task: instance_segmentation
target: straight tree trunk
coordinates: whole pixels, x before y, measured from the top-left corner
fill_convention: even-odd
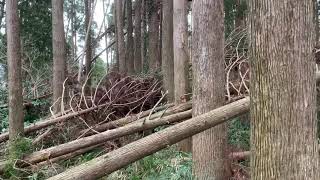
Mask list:
[[[173,4],[173,22],[174,26],[173,28],[174,62],[174,76],[174,92],[175,104],[179,104],[187,101],[187,94],[189,89],[188,72],[188,66],[189,62],[188,55],[188,37],[187,6],[188,0],[175,0]],[[192,152],[192,138],[188,138],[178,143],[179,150],[187,152]]]
[[[204,0],[198,0],[193,3],[193,45],[192,49],[193,59],[193,118],[225,104],[225,79],[224,42],[224,0],[218,0],[212,1]],[[228,179],[230,173],[227,169],[227,128],[226,124],[222,124],[213,128],[193,136],[193,173],[196,179],[212,179],[223,180]]]
[[[107,175],[140,159],[156,152],[186,138],[201,132],[209,128],[214,127],[244,112],[249,110],[249,98],[246,98],[227,105],[198,116],[191,119],[175,125],[136,141],[111,152],[75,167],[71,168],[64,172],[48,179],[49,180],[66,180],[77,179],[86,180],[97,179],[100,177]]]
[[[116,2],[115,0],[116,10],[116,19],[117,33],[117,37],[118,53],[119,63],[119,70],[121,73],[125,73],[127,72],[125,54],[125,46],[123,29],[124,25],[123,20],[123,15],[122,10],[123,0],[117,0]]]
[[[142,69],[141,51],[141,14],[141,9],[142,4],[141,1],[143,0],[136,0],[135,5],[135,12],[134,29],[134,67],[135,73],[141,73]]]
[[[103,6],[104,22],[104,28],[105,32],[107,32],[107,30],[109,26],[109,22],[107,18],[108,18],[108,17],[107,13],[110,1],[110,0],[107,1],[107,5],[105,4],[105,0],[103,0]],[[109,72],[109,51],[110,50],[106,49],[106,72]],[[107,48],[108,44],[108,34],[109,33],[105,33],[105,36],[104,36],[106,48]]]
[[[8,75],[9,109],[9,137],[12,142],[20,136],[23,136],[24,124],[23,106],[22,85],[21,69],[20,40],[20,32],[18,10],[18,4],[17,0],[6,0],[6,15],[7,37],[7,55]]]
[[[115,43],[114,49],[115,53],[115,60],[113,64],[112,71],[114,71],[118,72],[119,70],[119,57],[118,42],[119,40],[118,36],[117,19],[116,6],[116,2],[114,2],[113,7],[113,11],[114,23],[115,35],[114,33]]]
[[[92,1],[90,0],[85,0],[85,27],[87,34],[87,41],[85,44],[86,53],[85,58],[85,72],[86,76],[88,76],[90,72],[91,68],[92,50],[91,39],[92,41],[91,32],[91,25],[90,21],[92,8]],[[90,87],[91,84],[90,77],[87,82],[87,85]]]
[[[133,38],[133,29],[132,12],[132,0],[127,0],[126,6],[127,14],[127,25],[128,23],[127,30],[127,40],[126,55],[127,71],[129,75],[134,74],[134,55]]]
[[[141,31],[141,65],[142,67],[141,72],[144,71],[144,67],[146,63],[146,44],[145,44],[146,42],[145,37],[147,33],[146,24],[146,0],[140,0],[142,1],[141,8],[141,18],[142,22]]]
[[[60,112],[61,108],[62,97],[63,89],[63,84],[65,79],[66,57],[66,51],[64,27],[63,12],[63,0],[52,0],[52,30],[53,36],[52,34],[53,40],[53,87],[53,102],[56,102],[54,109],[55,113],[56,113]]]
[[[148,11],[150,15],[149,20],[149,34],[148,36],[149,40],[148,44],[149,70],[151,72],[155,72],[159,70],[160,65],[160,61],[159,42],[159,27],[160,23],[159,16],[158,12],[159,6],[158,0],[152,0],[154,1],[149,1],[147,2],[148,6]]]
[[[5,10],[5,0],[1,0],[0,3],[0,28],[2,28],[2,19],[4,18]]]
[[[251,44],[251,81],[250,86],[251,106],[251,157],[250,163],[252,180],[269,179],[305,179],[316,180],[320,179],[319,174],[319,156],[317,140],[316,98],[315,75],[315,64],[312,50],[315,44],[314,7],[313,1],[289,0],[277,1],[279,0],[264,0],[258,1],[250,0],[250,25],[249,32]]]
[[[173,102],[174,100],[174,66],[173,35],[173,1],[171,0],[163,0],[162,3],[163,16],[162,19],[162,70],[164,87],[165,91],[168,91],[167,97],[167,101],[169,102]]]

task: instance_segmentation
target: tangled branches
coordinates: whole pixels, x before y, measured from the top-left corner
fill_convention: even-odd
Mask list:
[[[240,98],[249,93],[249,68],[247,42],[246,29],[235,29],[229,36],[226,40],[225,50],[226,76],[226,92],[227,100],[230,101]]]

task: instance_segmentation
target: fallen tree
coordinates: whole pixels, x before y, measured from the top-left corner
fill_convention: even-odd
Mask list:
[[[160,117],[155,119],[147,120],[143,118],[135,122],[122,127],[103,132],[95,135],[86,137],[79,139],[63,144],[46,149],[32,153],[24,157],[20,164],[23,167],[32,164],[38,163],[44,161],[70,153],[81,149],[105,142],[109,140],[112,140],[141,131],[151,129],[163,125],[170,124],[191,118],[192,115],[191,110],[188,110],[183,112],[177,113],[168,116]],[[0,165],[0,171],[2,171],[4,167]]]
[[[176,143],[186,138],[225,122],[232,118],[249,111],[250,98],[245,98],[240,100],[218,108],[206,113],[170,127],[122,147],[116,150],[101,156],[78,166],[72,168],[62,173],[48,179],[51,180],[58,180],[62,179],[66,180],[77,179],[87,180],[96,179],[111,173],[123,167],[144,157],[154,153],[168,146]]]
[[[80,111],[75,112],[60,116],[61,117],[51,118],[46,120],[40,121],[29,126],[24,129],[24,133],[27,134],[46,127],[53,125],[57,123],[62,122],[80,115],[91,112],[92,111],[97,110],[106,106],[110,104],[108,103],[106,104],[105,104],[93,107]],[[0,143],[4,141],[8,140],[9,136],[9,132],[5,132],[7,133],[2,133],[0,136]]]
[[[81,136],[86,136],[90,135],[95,134],[98,132],[102,132],[107,130],[123,126],[132,122],[134,122],[138,120],[138,119],[145,118],[154,119],[160,117],[164,115],[169,115],[188,110],[192,108],[192,106],[191,102],[187,102],[187,103],[180,104],[182,105],[172,107],[173,105],[174,104],[170,104],[150,110],[145,111],[138,114],[133,115],[119,119],[120,120],[110,121],[110,122],[99,125],[96,126],[89,129],[86,129],[80,132]],[[152,112],[157,112],[151,116]]]

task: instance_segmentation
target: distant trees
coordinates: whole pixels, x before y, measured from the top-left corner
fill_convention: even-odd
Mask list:
[[[192,51],[193,79],[193,115],[194,117],[224,105],[225,101],[225,79],[224,40],[224,1],[222,0],[209,1],[205,0],[198,0],[193,2],[193,31],[192,35],[193,39]],[[229,178],[229,173],[226,169],[227,155],[227,127],[225,123],[210,129],[193,136],[193,150],[193,173],[196,179],[216,179],[221,180]]]
[[[63,83],[66,77],[65,72],[66,74],[66,54],[65,35],[64,31],[63,8],[63,0],[52,0],[52,28],[53,46],[52,44],[53,50],[53,102],[55,103],[54,110],[56,113],[61,111],[60,110],[61,105],[62,99],[61,101],[63,90]]]
[[[251,175],[251,179],[255,180],[258,179],[319,179],[319,148],[317,136],[316,99],[315,76],[315,64],[312,50],[315,44],[314,7],[313,1],[288,0],[284,1],[272,0],[265,0],[259,1],[249,0],[250,13],[250,24],[249,33],[251,44],[251,82],[250,87],[251,107],[251,150],[252,154],[250,159]]]
[[[20,31],[18,11],[18,0],[6,0],[6,14],[7,36],[7,53],[8,75],[9,109],[9,137],[12,142],[16,140],[19,136],[23,136],[24,128],[23,102],[22,89],[21,64],[20,41]]]

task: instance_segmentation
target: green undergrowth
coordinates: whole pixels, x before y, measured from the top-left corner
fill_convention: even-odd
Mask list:
[[[161,180],[176,180],[180,179],[187,180],[192,179],[192,170],[191,172],[192,163],[191,154],[176,151],[174,146],[169,148],[165,149],[154,154],[144,158],[124,168],[113,173],[104,179],[111,180],[128,180],[126,179],[134,180],[138,180],[142,179],[147,180],[152,180],[156,179]]]
[[[25,171],[22,170],[16,167],[16,163],[19,162],[17,161],[23,157],[23,155],[30,153],[33,149],[32,147],[32,143],[31,139],[24,138],[22,137],[18,137],[16,140],[11,143],[8,144],[8,146],[7,151],[8,149],[7,158],[7,162],[5,165],[4,171],[3,175],[5,179],[20,179],[25,176]]]
[[[247,118],[249,117],[247,116],[242,116],[242,117],[231,120],[228,124],[228,140],[230,145],[237,149],[242,150],[249,150],[250,148],[250,122]]]

